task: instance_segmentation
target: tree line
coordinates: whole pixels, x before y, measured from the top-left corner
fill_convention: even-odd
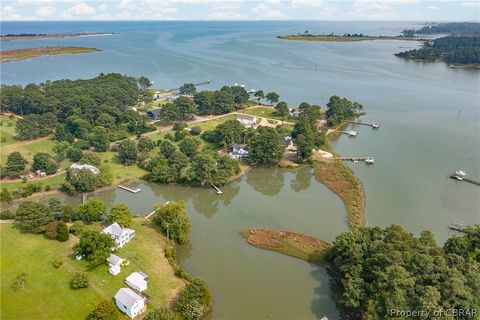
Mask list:
[[[416,34],[439,34],[464,35],[480,35],[480,23],[476,22],[449,22],[447,23],[442,23],[430,25],[425,26],[419,29],[404,29],[402,32],[404,36],[413,36]]]

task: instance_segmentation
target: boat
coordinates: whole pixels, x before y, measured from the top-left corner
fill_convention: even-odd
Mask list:
[[[464,180],[465,179],[467,175],[465,171],[461,170],[457,170],[452,177],[460,181]]]
[[[357,160],[353,160],[353,163],[356,164],[360,161]]]
[[[347,131],[346,133],[349,135],[354,137],[358,135],[358,132],[356,131]]]
[[[457,66],[453,65],[448,66],[451,68],[455,68]]]
[[[374,158],[366,158],[365,161],[366,164],[374,164]]]
[[[372,122],[372,127],[376,129],[379,128],[380,128],[380,124],[378,122],[374,122],[373,124]]]

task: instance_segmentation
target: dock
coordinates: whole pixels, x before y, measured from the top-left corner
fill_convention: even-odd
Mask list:
[[[118,185],[116,186],[122,189],[135,194],[141,191],[142,190],[138,188],[136,189],[132,189],[122,185]]]
[[[480,186],[480,181],[475,180],[468,178],[467,177],[466,173],[463,171],[459,170],[454,173],[450,175],[450,178],[454,179],[458,181],[464,181],[475,185]]]
[[[467,232],[465,226],[463,226],[463,221],[459,223],[456,223],[452,222],[449,226],[448,225],[449,229],[460,232],[465,233]]]
[[[353,124],[369,126],[375,129],[381,128],[380,127],[380,123],[376,122],[371,123],[367,123],[352,121],[348,121],[348,123]]]
[[[373,164],[374,162],[374,157],[366,157],[358,156],[355,156],[351,157],[339,157],[335,158],[335,160],[339,160],[350,161],[354,162],[365,161],[366,163]]]
[[[359,134],[358,133],[357,131],[338,131],[341,133],[349,135],[351,137],[355,137]]]
[[[196,87],[208,84],[212,83],[210,82],[212,81],[208,80],[207,81],[196,83],[193,85]],[[179,87],[170,89],[167,90],[173,92],[173,91],[177,91],[181,88]]]
[[[224,193],[217,187],[213,184],[212,183],[212,187],[216,190],[217,195],[220,195]]]
[[[156,211],[157,210],[154,210],[148,214],[143,218],[148,219],[156,212]],[[169,204],[170,201],[168,201],[163,204]]]

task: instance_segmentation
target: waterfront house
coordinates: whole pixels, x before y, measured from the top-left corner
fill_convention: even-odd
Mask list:
[[[121,227],[118,223],[115,222],[104,229],[103,229],[101,233],[110,235],[115,242],[117,246],[113,249],[121,248],[122,247],[133,238],[135,237],[135,230],[130,229]]]
[[[257,117],[249,115],[242,114],[238,114],[235,119],[245,126],[248,127],[254,126],[257,122]]]
[[[301,110],[293,108],[290,108],[289,111],[289,115],[293,117],[297,117],[301,114]]]
[[[114,254],[112,254],[105,260],[108,262],[109,266],[109,273],[115,276],[121,272],[121,265],[124,261],[124,259],[123,259],[118,256]]]
[[[145,273],[141,272],[134,272],[128,276],[125,280],[125,283],[132,288],[140,292],[144,291],[147,289],[147,285],[148,277]]]
[[[145,303],[145,299],[136,293],[132,290],[128,288],[121,288],[114,297],[117,307],[125,314],[132,319],[141,314],[146,310]]]
[[[285,150],[288,151],[296,151],[297,149],[295,145],[294,144],[293,139],[290,135],[287,135],[283,136],[283,141],[285,146]]]
[[[87,169],[88,170],[94,174],[98,174],[99,173],[99,169],[96,167],[92,165],[88,164],[82,164],[74,163],[70,165],[70,169],[79,169],[79,170],[83,169]]]
[[[162,94],[158,91],[156,91],[153,95],[153,99],[156,100],[160,99],[162,96]]]
[[[150,110],[146,113],[148,117],[152,120],[158,120],[161,116],[161,109],[159,108],[154,109]]]
[[[248,155],[247,145],[245,144],[233,144],[230,146],[230,150],[229,154],[230,158],[238,160],[246,158]]]

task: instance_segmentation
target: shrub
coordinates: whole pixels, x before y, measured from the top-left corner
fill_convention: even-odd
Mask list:
[[[58,269],[59,268],[63,265],[63,259],[60,257],[55,257],[53,261],[52,260],[52,265],[53,267]]]
[[[175,303],[175,310],[181,314],[182,319],[188,320],[201,319],[209,312],[211,305],[211,295],[208,288],[206,283],[203,279],[195,278],[193,282],[189,283],[179,295],[179,296]]]
[[[193,127],[192,127],[190,132],[192,136],[193,135],[200,135],[202,131],[200,127],[199,126],[195,126]]]
[[[68,240],[69,238],[69,231],[67,226],[64,221],[59,221],[58,224],[57,228],[57,232],[56,239],[59,241],[63,242]]]
[[[75,272],[71,280],[70,281],[70,287],[73,289],[87,288],[88,286],[88,280],[87,273],[85,272]]]
[[[85,223],[82,221],[76,221],[70,228],[70,233],[71,233],[77,236],[81,236],[79,235],[84,231],[85,227]]]
[[[28,276],[24,273],[20,273],[15,279],[11,286],[15,291],[20,291],[24,289],[25,288],[26,280],[26,276]]]
[[[187,272],[181,268],[177,268],[175,271],[175,276],[179,278],[184,279],[188,281],[192,281],[192,276]]]
[[[118,319],[118,313],[115,306],[111,301],[107,299],[103,299],[95,308],[89,315],[87,318],[89,320],[113,320]]]
[[[28,184],[22,189],[21,193],[22,197],[27,197],[31,195],[35,192],[35,189],[33,185],[32,184]]]
[[[0,195],[0,202],[3,203],[10,204],[14,201],[13,200],[11,193],[8,190],[4,188],[1,192]]]
[[[51,190],[51,186],[50,185],[46,185],[44,188],[44,191],[50,191]]]
[[[172,311],[166,308],[162,308],[160,309],[155,309],[151,311],[148,312],[144,318],[144,320],[177,320],[178,318],[176,314]]]
[[[8,209],[1,212],[0,213],[0,219],[4,220],[8,220],[16,218],[15,217],[15,213]]]
[[[175,266],[177,263],[176,256],[176,252],[174,247],[168,243],[167,244],[164,250],[164,254],[167,259],[172,266]]]
[[[59,223],[58,221],[50,221],[45,227],[45,234],[47,238],[52,239],[56,239],[57,237],[57,230]]]

